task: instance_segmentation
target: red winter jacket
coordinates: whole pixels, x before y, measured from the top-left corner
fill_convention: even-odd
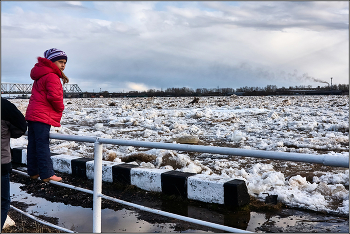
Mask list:
[[[32,69],[30,76],[34,81],[32,89],[32,92],[27,110],[25,120],[30,121],[41,122],[47,124],[57,127],[61,127],[60,122],[64,108],[63,99],[63,90],[60,78],[62,74],[59,68],[52,62],[46,58],[38,57],[38,61]]]

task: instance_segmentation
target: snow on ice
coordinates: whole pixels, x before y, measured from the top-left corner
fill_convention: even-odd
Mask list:
[[[194,143],[204,145],[273,151],[293,152],[310,154],[349,155],[349,96],[288,96],[236,97],[200,97],[198,103],[190,104],[192,97],[130,98],[65,99],[65,109],[60,128],[51,127],[51,132],[73,135],[143,141],[178,143]],[[187,153],[168,150],[138,148],[127,146],[104,145],[104,160],[133,163],[146,168],[170,169],[245,180],[250,194],[262,200],[268,195],[278,195],[279,200],[287,205],[311,210],[348,215],[349,211],[349,170],[345,168],[337,168],[311,164],[223,155],[216,155],[205,153]],[[93,158],[93,143],[70,142],[51,139],[51,152]],[[13,99],[11,100],[24,114],[28,104],[28,100]],[[27,145],[26,137],[11,140],[11,147],[22,147]]]

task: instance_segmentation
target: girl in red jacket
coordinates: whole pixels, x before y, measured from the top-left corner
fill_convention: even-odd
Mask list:
[[[57,177],[53,169],[49,145],[49,134],[51,126],[60,127],[60,122],[64,108],[63,99],[63,89],[60,78],[63,80],[63,84],[68,83],[68,79],[63,72],[67,61],[67,57],[66,53],[55,48],[47,50],[44,54],[44,58],[38,56],[38,61],[32,69],[30,75],[34,82],[32,87],[32,91],[25,117],[28,123],[28,136],[27,159],[28,174],[32,179],[36,179],[40,176],[43,181],[47,182],[51,180],[57,181],[61,181],[62,177]]]

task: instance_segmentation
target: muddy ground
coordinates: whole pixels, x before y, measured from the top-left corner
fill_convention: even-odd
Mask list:
[[[15,173],[11,173],[11,182],[15,182],[25,184],[20,188],[33,196],[45,198],[47,200],[53,202],[61,202],[67,205],[80,206],[86,208],[93,208],[93,196],[89,194],[72,189],[66,188],[49,183],[42,182],[41,180],[33,180],[28,177]],[[157,209],[162,209],[165,203],[171,203],[176,202],[177,205],[182,206],[187,206],[192,201],[174,196],[169,196],[159,193],[146,192],[134,186],[127,186],[120,184],[111,183],[107,182],[103,182],[103,186],[102,193],[108,196]],[[158,215],[138,210],[139,216],[138,218],[153,224],[156,223],[174,223],[175,231],[181,232],[192,229],[214,232],[223,232],[220,230],[214,229]],[[64,183],[88,189],[93,190],[93,180],[74,177],[68,174],[56,172],[56,175],[60,176],[64,179]],[[136,209],[107,200],[102,199],[102,209],[107,208],[115,210],[127,209],[136,210]],[[22,222],[22,215],[12,210],[9,215],[16,223],[16,220]],[[12,205],[23,210],[28,206],[25,203],[18,203]],[[36,225],[31,224],[27,226],[29,229],[24,232],[33,232]],[[47,217],[45,218],[39,217],[54,224],[56,223],[53,217]],[[16,228],[18,232],[23,232],[22,228]],[[45,228],[46,232],[51,232],[51,228]],[[211,217],[206,217],[209,222]],[[6,232],[14,232],[9,230]],[[26,219],[24,222],[28,222]]]
[[[209,204],[190,200],[176,196],[170,196],[160,193],[144,191],[134,186],[127,186],[115,183],[103,182],[102,193],[111,197],[157,209],[179,214],[180,215],[186,215],[187,206],[197,207],[201,214],[200,219],[211,222],[213,222],[213,217],[225,219],[230,216],[230,223],[224,225],[246,230],[248,223],[243,217],[249,216],[251,211],[262,212],[267,216],[294,217],[299,214],[301,218],[305,218],[305,212],[301,210],[291,209],[280,203],[274,205],[265,203],[252,198],[249,205],[233,210],[217,204]],[[82,192],[48,183],[43,182],[39,180],[32,180],[28,177],[13,172],[11,175],[11,181],[23,184],[22,189],[33,196],[40,197],[52,202],[61,202],[67,205],[79,206],[87,208],[93,208],[93,202],[92,195]],[[296,233],[317,232],[326,232],[330,233],[343,232],[348,232],[349,227],[348,217],[336,217],[321,213],[312,212],[308,211],[308,219],[293,226],[286,225],[285,227],[277,226],[275,221],[268,220],[257,227],[255,232],[292,232]],[[125,208],[138,211],[139,219],[153,224],[158,223],[174,223],[174,231],[183,232],[189,229],[212,232],[223,232],[225,231],[210,228],[142,211],[107,200],[102,199],[102,208],[109,208],[117,211]],[[9,232],[15,233],[22,232],[28,233],[59,232],[59,231],[40,224],[27,218],[23,215],[11,209],[8,215],[16,222],[16,226],[3,230],[4,233]],[[57,172],[56,174],[62,177],[64,183],[88,189],[93,191],[93,180],[82,178],[74,177],[68,174]],[[38,217],[55,224],[58,222],[57,218],[53,217]],[[13,206],[25,210],[28,204],[17,202]],[[326,224],[317,225],[323,222]]]

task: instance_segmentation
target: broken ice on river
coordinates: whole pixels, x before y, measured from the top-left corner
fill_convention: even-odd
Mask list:
[[[310,154],[349,155],[349,96],[308,96],[200,97],[198,103],[190,104],[194,97],[125,98],[65,99],[65,107],[60,128],[51,128],[51,132],[74,135],[142,141],[184,143],[269,151],[293,152]],[[165,168],[183,171],[246,180],[249,194],[263,200],[267,194],[278,195],[279,201],[289,206],[348,216],[349,210],[349,168],[339,168],[307,163],[302,163],[203,153],[192,153],[169,150],[138,148],[127,146],[104,145],[103,156],[105,160],[131,163],[150,168]],[[93,144],[51,139],[51,152],[93,158]],[[11,147],[26,147],[27,141],[25,136],[18,139],[11,139]],[[13,99],[11,100],[24,114],[28,104],[28,100]]]

